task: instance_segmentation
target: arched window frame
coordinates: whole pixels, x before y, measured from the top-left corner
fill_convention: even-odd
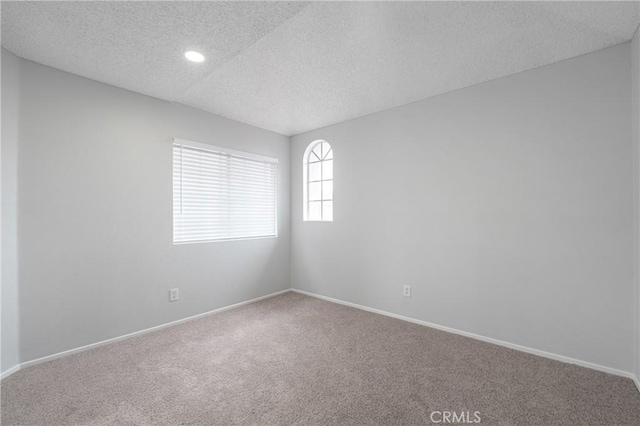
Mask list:
[[[326,140],[316,140],[309,144],[305,151],[303,158],[303,221],[312,221],[333,222],[333,148]],[[318,200],[318,184],[320,189],[320,196]],[[318,180],[318,167],[320,175]],[[314,199],[309,199],[313,194]],[[318,214],[318,205],[320,209]],[[311,170],[312,166],[315,170]],[[314,188],[310,187],[314,184]]]

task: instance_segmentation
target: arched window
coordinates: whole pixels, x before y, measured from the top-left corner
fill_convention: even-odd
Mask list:
[[[329,143],[323,140],[319,140],[311,143],[306,149],[303,160],[303,216],[305,221],[333,221],[333,151]]]

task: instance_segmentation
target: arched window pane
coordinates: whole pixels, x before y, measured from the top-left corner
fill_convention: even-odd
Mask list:
[[[321,146],[319,143],[313,150],[314,156],[319,160],[321,160],[323,158]],[[313,159],[312,161],[314,161]]]
[[[326,160],[333,159],[333,150],[331,149],[328,150],[330,151],[326,154],[324,159]]]
[[[322,220],[321,207],[321,202],[309,202],[309,220]]]
[[[310,163],[309,165],[309,169],[308,171],[309,175],[308,177],[310,182],[322,180],[321,175],[322,167],[322,163],[320,162],[316,162],[318,163]]]
[[[326,155],[328,154],[330,150],[330,146],[328,143],[324,142],[321,144],[322,150],[322,159],[325,159]]]
[[[330,181],[323,181],[322,184],[322,193],[323,199],[328,199],[332,200],[333,198],[333,182],[332,180]]]
[[[312,201],[318,201],[322,200],[322,182],[314,182],[309,184],[309,200]]]
[[[322,179],[325,180],[329,179],[333,179],[333,160],[326,160],[321,162],[322,166]]]
[[[333,219],[333,201],[324,201],[323,204],[323,220],[328,221],[332,221]]]
[[[303,197],[304,221],[333,221],[333,151],[329,143],[325,141],[316,141],[308,146],[304,156],[303,164],[304,170],[303,175],[304,183]]]

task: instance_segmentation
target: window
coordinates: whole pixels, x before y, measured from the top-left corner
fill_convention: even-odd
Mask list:
[[[333,221],[333,151],[329,143],[325,141],[315,141],[308,146],[304,154],[303,175],[303,216],[305,221]]]
[[[173,152],[173,244],[267,237],[277,237],[276,173],[277,169],[277,159],[197,143],[174,139]]]

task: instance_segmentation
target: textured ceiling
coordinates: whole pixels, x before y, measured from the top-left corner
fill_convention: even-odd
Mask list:
[[[179,2],[2,2],[2,45],[19,56],[86,77],[170,101],[178,102],[287,135],[292,135],[608,47],[631,39],[640,21],[639,2]],[[208,58],[203,64],[188,63],[183,56],[185,50],[199,50]]]

